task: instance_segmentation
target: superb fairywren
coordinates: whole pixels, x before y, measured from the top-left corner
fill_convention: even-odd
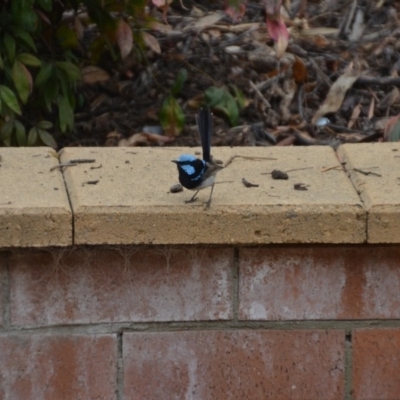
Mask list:
[[[192,155],[183,154],[176,160],[171,161],[177,164],[179,175],[179,180],[182,186],[190,190],[195,190],[196,192],[190,200],[186,201],[186,203],[195,202],[198,191],[211,186],[211,190],[209,199],[206,204],[206,209],[210,207],[215,180],[216,173],[222,169],[222,166],[214,162],[210,153],[211,149],[212,121],[212,114],[208,108],[201,108],[197,116],[197,123],[201,141],[203,157],[203,160],[199,159]]]

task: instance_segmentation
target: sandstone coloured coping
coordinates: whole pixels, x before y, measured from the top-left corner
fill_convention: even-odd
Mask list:
[[[176,166],[170,162],[182,153],[200,152],[197,148],[65,148],[61,156],[61,162],[78,159],[95,161],[67,168],[64,173],[74,215],[75,244],[248,244],[275,243],[361,243],[366,241],[366,212],[352,184],[341,167],[333,148],[315,147],[227,148],[220,147],[213,149],[214,158],[227,162],[232,156],[240,155],[218,174],[211,208],[204,211],[204,202],[208,199],[209,188],[200,192],[198,203],[183,204],[194,193],[187,191],[173,194],[169,192],[170,187],[178,182]],[[276,168],[289,173],[289,180],[273,180],[270,173]],[[248,188],[243,185],[242,178],[260,186]],[[295,190],[296,183],[304,190]]]
[[[34,148],[0,148],[0,247],[33,247],[64,246],[72,244],[72,215],[62,174],[58,169],[50,172],[51,168],[59,164],[56,152],[48,147],[38,147]]]
[[[345,167],[348,172],[349,176],[360,196],[368,213],[368,225],[367,230],[369,243],[400,243],[400,143],[374,143],[366,144],[348,144],[341,146],[338,151],[338,155],[341,160],[346,163]]]

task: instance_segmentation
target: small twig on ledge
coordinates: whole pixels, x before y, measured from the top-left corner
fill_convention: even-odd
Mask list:
[[[244,186],[249,188],[252,187],[260,187],[258,186],[260,185],[251,183],[244,178],[242,178],[242,183],[243,181]]]
[[[83,186],[87,184],[88,185],[95,185],[100,181],[98,180],[94,180],[90,181],[87,181],[82,183],[82,187]]]
[[[77,166],[79,164],[75,163],[72,163],[68,161],[69,162],[63,163],[61,163],[50,168],[50,171],[53,171],[57,169],[61,169],[65,167],[73,166]]]
[[[94,159],[72,159],[74,160],[70,160],[68,161],[72,164],[89,163],[93,163],[97,161]]]
[[[330,170],[337,170],[339,167],[341,172],[343,170],[342,166],[338,165],[340,166],[337,165],[335,166],[323,168],[320,172],[326,172]]]
[[[50,168],[50,171],[52,171],[58,168],[61,169],[65,167],[73,166],[77,166],[78,164],[85,163],[93,163],[97,160],[93,159],[71,159],[73,160],[68,160],[67,162],[59,164]]]
[[[232,163],[235,158],[241,158],[249,160],[258,160],[256,161],[265,160],[272,160],[276,161],[277,160],[276,158],[260,157],[243,156],[239,155],[234,155],[225,163],[224,168],[225,168]]]
[[[287,172],[285,173],[296,171],[302,170],[313,169],[313,167],[304,167],[302,168],[298,168],[284,171]]]
[[[372,175],[380,177],[381,177],[383,176],[379,174],[371,171],[365,171],[360,169],[354,168],[353,167],[353,171],[358,172],[360,173],[369,176],[367,175]],[[377,167],[370,167],[373,168],[379,168]]]
[[[102,168],[102,164],[98,165],[100,166],[93,166],[89,168],[93,170],[95,169],[99,169]]]

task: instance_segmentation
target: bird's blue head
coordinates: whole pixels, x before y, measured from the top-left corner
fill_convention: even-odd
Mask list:
[[[183,163],[192,162],[196,160],[196,157],[192,155],[188,154],[184,154],[180,155],[177,161],[179,163]]]
[[[178,160],[171,160],[176,163],[178,168],[180,181],[184,187],[189,188],[195,187],[202,178],[204,173],[207,168],[206,163],[202,160],[192,155],[187,154],[183,154],[179,156]]]

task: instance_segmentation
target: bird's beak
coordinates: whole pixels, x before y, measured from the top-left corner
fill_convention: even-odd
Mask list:
[[[176,164],[179,162],[176,160],[172,160],[170,161]]]

